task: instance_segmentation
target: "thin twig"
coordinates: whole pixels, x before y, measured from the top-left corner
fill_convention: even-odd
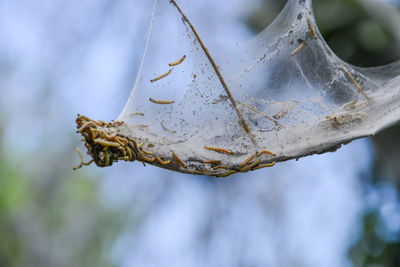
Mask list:
[[[194,27],[178,5],[175,0],[170,0],[171,3],[175,6],[182,17],[184,22],[188,23],[189,26],[199,42],[201,46],[212,66],[220,81],[236,112],[239,118],[240,123],[243,127],[246,132],[248,133],[253,145],[257,146],[257,142],[254,137],[247,123],[239,109],[238,110],[237,104],[230,91],[219,69],[214,60],[210,54],[208,50],[202,41],[200,37]]]

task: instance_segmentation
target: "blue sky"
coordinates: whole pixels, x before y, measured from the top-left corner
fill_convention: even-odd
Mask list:
[[[277,164],[275,168],[239,175],[223,180],[181,174],[135,163],[122,163],[106,169],[97,169],[92,166],[83,171],[94,173],[103,190],[98,199],[106,205],[131,207],[131,214],[126,215],[126,225],[110,254],[118,266],[165,266],[166,261],[172,266],[265,266],[344,266],[348,265],[347,250],[360,234],[361,217],[365,208],[376,203],[373,192],[369,195],[371,203],[364,201],[359,174],[370,170],[372,159],[372,149],[368,139],[354,141],[335,152]],[[4,142],[10,158],[21,158],[27,162],[20,167],[28,171],[36,165],[62,158],[72,167],[76,162],[74,147],[81,145],[75,131],[74,119],[77,113],[108,121],[116,118],[123,107],[133,85],[140,62],[152,8],[151,1],[135,1],[86,0],[80,1],[7,0],[0,3],[0,120],[6,125]],[[193,1],[185,9],[211,47],[248,39],[252,36],[241,21],[258,1],[233,0],[228,4],[222,1]],[[389,187],[383,187],[390,199],[382,204],[382,215],[390,217],[388,228],[400,229],[398,197]],[[43,148],[50,150],[48,154],[35,158],[35,153]]]

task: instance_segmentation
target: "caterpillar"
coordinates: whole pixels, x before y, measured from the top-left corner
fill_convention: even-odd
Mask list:
[[[274,162],[265,164],[262,164],[258,166],[252,168],[252,170],[255,170],[267,167],[271,167],[275,165],[276,164],[275,160]]]
[[[253,159],[257,156],[258,156],[258,153],[257,152],[252,155],[242,163],[241,162],[240,167],[242,167],[246,165]]]
[[[165,166],[166,165],[170,164],[171,162],[171,160],[163,161],[162,159],[157,156],[155,156],[155,158],[160,164]]]
[[[121,147],[121,145],[119,143],[115,142],[108,141],[100,139],[95,139],[94,142],[105,146],[108,147]]]
[[[267,150],[263,150],[259,152],[258,155],[259,156],[263,154],[268,154],[272,156],[276,156],[276,154]]]
[[[367,98],[365,99],[369,99],[369,98],[359,84],[351,74],[345,67],[344,70],[349,79],[350,79],[357,88],[361,94],[362,94]]]
[[[133,112],[135,113],[131,113],[127,116],[144,116],[144,113],[140,112]]]
[[[154,83],[152,82],[154,82],[162,79],[169,75],[171,73],[172,69],[169,69],[166,73],[162,74],[159,76],[150,80],[150,82]]]
[[[252,163],[240,169],[240,172],[246,172],[252,169],[261,163],[261,160],[259,159],[256,161],[255,161]]]
[[[294,50],[293,51],[290,55],[293,56],[295,55],[300,51],[306,46],[306,42],[304,40],[300,40],[299,38],[299,43],[300,43],[298,47]]]
[[[175,101],[165,100],[161,100],[150,98],[149,99],[150,101],[157,104],[171,104],[175,103]]]
[[[217,177],[226,177],[232,174],[234,174],[238,172],[234,170],[230,170],[225,173],[220,175],[217,175]]]
[[[184,168],[186,168],[186,166],[184,162],[179,158],[177,154],[176,155],[174,151],[173,154],[172,152],[173,156],[178,163]]]
[[[105,161],[105,165],[103,166],[109,166],[110,164],[110,158],[108,152],[109,151],[104,151]]]
[[[78,166],[73,167],[73,170],[76,170],[82,168],[83,165],[87,166],[91,164],[94,160],[92,160],[86,163],[83,160],[83,155],[80,149],[78,148],[75,149],[79,156],[80,162]]]
[[[208,161],[204,161],[201,163],[206,164],[219,164],[222,162],[219,160],[210,160]]]
[[[228,169],[228,166],[224,165],[219,165],[212,168],[215,170],[220,169]]]
[[[317,37],[315,31],[313,27],[310,19],[308,17],[307,19],[307,23],[310,30],[311,36],[312,34],[313,39],[317,39]]]
[[[233,153],[229,150],[221,148],[206,146],[203,148],[214,151],[228,154],[232,154]]]
[[[141,151],[146,154],[149,155],[153,155],[153,153],[142,148]]]
[[[169,66],[173,67],[171,66],[176,66],[180,64],[185,60],[186,56],[185,54],[183,57],[178,60],[174,62],[169,63]]]
[[[85,123],[84,124],[84,125],[79,128],[78,131],[82,133],[82,131],[86,129],[87,127],[92,126],[96,126],[96,125],[93,121],[89,121]]]
[[[145,161],[150,162],[154,162],[155,158],[156,157],[151,158],[146,156],[142,153],[141,152],[140,150],[139,153],[140,158],[141,158]]]
[[[175,131],[173,131],[167,128],[163,123],[164,122],[160,122],[161,127],[166,131],[173,134],[177,132]]]

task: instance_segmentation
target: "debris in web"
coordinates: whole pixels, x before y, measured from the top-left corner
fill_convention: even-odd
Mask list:
[[[77,117],[78,131],[83,135],[86,148],[96,164],[101,167],[109,166],[118,161],[139,161],[176,171],[194,174],[224,177],[239,172],[245,172],[273,166],[277,162],[338,149],[341,145],[355,139],[372,135],[398,121],[400,117],[400,62],[374,68],[359,68],[343,62],[332,52],[318,31],[310,0],[301,1],[289,0],[286,6],[272,24],[255,38],[247,43],[237,47],[235,53],[213,50],[206,46],[193,25],[175,0],[156,0],[146,46],[141,65],[134,87],[124,109],[116,121],[111,123],[98,122],[83,116]],[[84,164],[82,159],[79,168]],[[166,31],[166,27],[174,30]]]

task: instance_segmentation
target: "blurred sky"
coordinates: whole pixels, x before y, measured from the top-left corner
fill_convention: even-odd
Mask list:
[[[4,149],[8,158],[19,163],[27,178],[49,175],[54,179],[63,179],[60,170],[73,177],[79,172],[89,172],[102,187],[98,202],[106,206],[125,207],[125,226],[111,251],[105,251],[118,266],[173,266],[348,266],[347,251],[362,231],[362,215],[370,206],[381,205],[389,227],[395,231],[400,229],[400,214],[397,195],[384,185],[382,191],[363,192],[361,174],[369,172],[372,160],[372,147],[367,139],[357,140],[335,152],[277,164],[274,168],[238,175],[223,180],[181,174],[138,163],[119,163],[110,168],[98,169],[93,165],[77,172],[71,170],[78,160],[73,147],[82,147],[76,134],[75,121],[77,113],[108,121],[116,118],[124,106],[133,84],[140,63],[152,9],[152,0],[84,0],[80,1],[4,0],[0,2],[0,120]],[[259,1],[234,0],[230,1],[193,0],[183,4],[183,8],[211,48],[251,38],[251,33],[242,22]]]

